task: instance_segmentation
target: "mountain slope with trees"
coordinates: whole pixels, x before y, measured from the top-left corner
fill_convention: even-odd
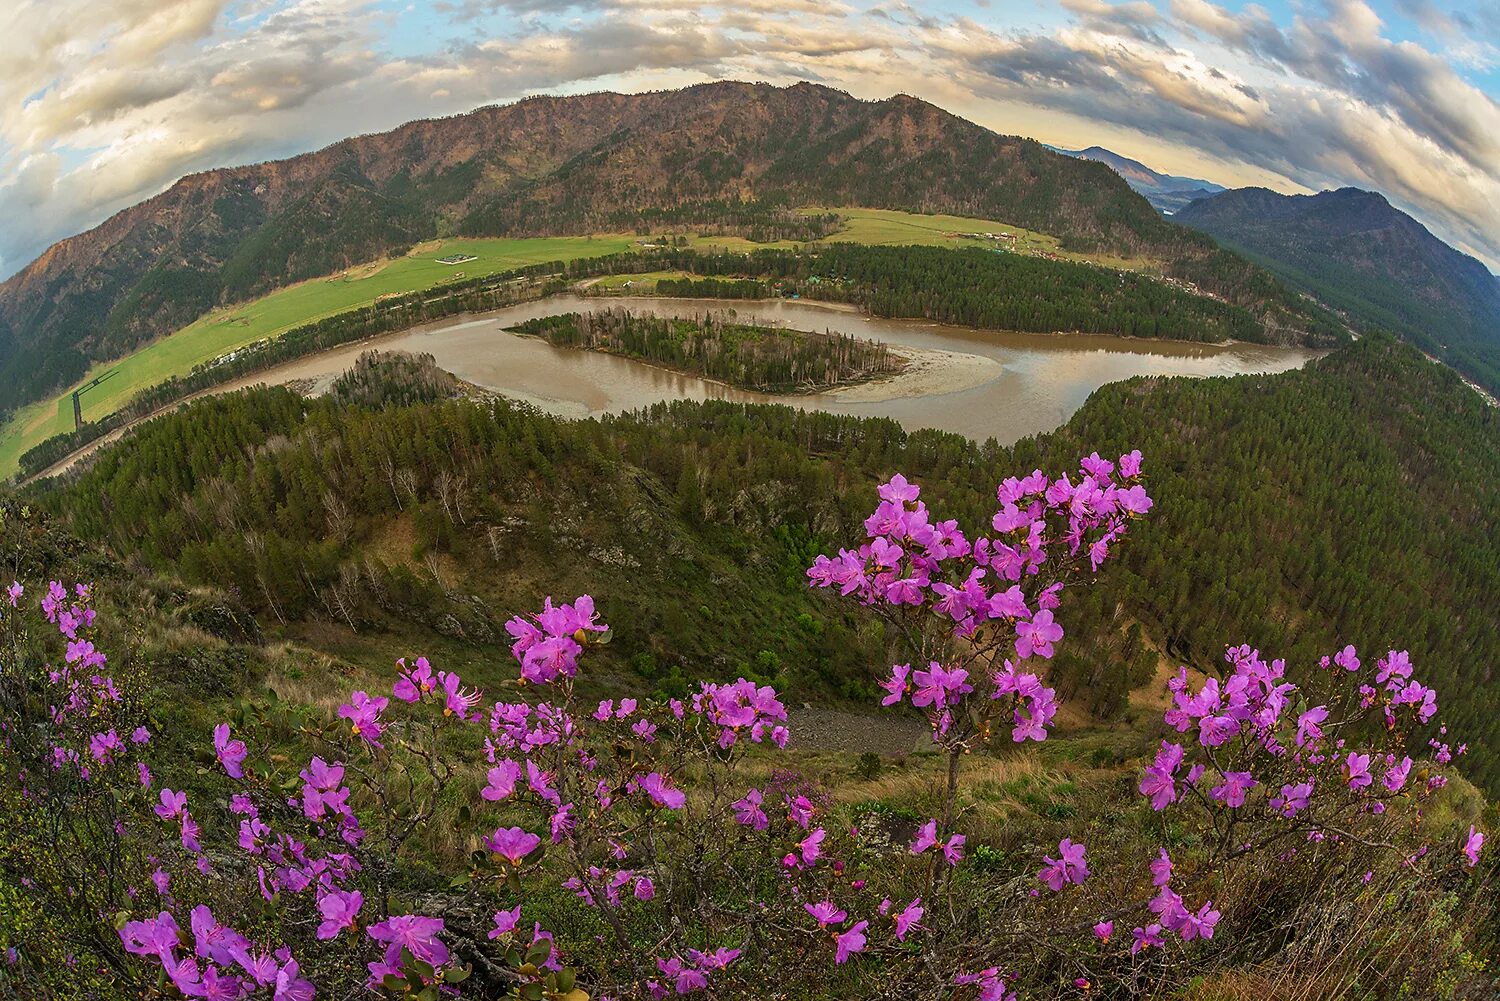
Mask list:
[[[1199,200],[1173,217],[1237,248],[1366,329],[1388,328],[1451,365],[1492,391],[1500,389],[1500,280],[1477,260],[1445,244],[1409,215],[1394,208],[1378,193],[1349,188],[1292,197],[1260,188],[1245,188]]]
[[[84,234],[62,241],[0,287],[0,398],[24,402],[80,377],[92,361],[112,358],[190,321],[216,305],[247,300],[274,288],[403,251],[425,239],[452,234],[530,236],[710,225],[755,237],[808,240],[826,236],[826,220],[793,211],[807,205],[849,205],[994,218],[1059,237],[1065,249],[1097,250],[1161,260],[1174,275],[1246,307],[1286,301],[1267,274],[1198,233],[1164,221],[1108,167],[1055,154],[1035,141],[997,134],[908,96],[868,103],[823,86],[714,83],[669,92],[542,97],[350,139],[292,159],[194,174]]]
[[[1019,469],[1064,469],[1081,450],[1141,448],[1156,509],[1132,539],[1116,569],[1066,608],[1076,641],[1054,663],[1053,682],[1064,697],[1107,719],[1124,712],[1131,687],[1150,680],[1158,648],[1173,662],[1216,671],[1226,641],[1247,641],[1303,670],[1320,654],[1352,642],[1371,658],[1402,647],[1448,698],[1443,716],[1473,748],[1465,769],[1492,789],[1500,788],[1500,606],[1500,545],[1490,523],[1500,504],[1500,416],[1450,372],[1389,337],[1370,337],[1293,373],[1228,379],[1138,379],[1105,387],[1060,431],[1006,449],[933,432],[904,433],[895,423],[752,405],[669,403],[606,421],[565,422],[515,405],[452,402],[372,410],[268,388],[200,402],[132,433],[72,483],[45,485],[36,495],[77,531],[106,540],[119,554],[236,590],[267,621],[322,621],[364,633],[421,626],[486,651],[507,643],[491,611],[590,586],[608,597],[618,668],[672,691],[686,678],[751,672],[795,693],[867,694],[886,639],[811,598],[802,572],[812,556],[859,532],[874,483],[900,470],[923,485],[925,499],[969,529],[988,524],[994,481]]]

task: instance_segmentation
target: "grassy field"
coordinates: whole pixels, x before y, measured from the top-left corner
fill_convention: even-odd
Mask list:
[[[82,396],[84,420],[100,419],[122,406],[137,392],[253,342],[278,335],[298,325],[370,303],[385,295],[422,290],[459,277],[473,278],[527,264],[602,256],[635,248],[638,237],[619,233],[585,236],[511,239],[448,239],[421,244],[404,257],[370,263],[282,289],[252,301],[211,311],[191,324],[119,360],[96,365],[76,386],[113,369],[111,377]],[[869,244],[997,247],[997,240],[963,238],[962,233],[1006,232],[1015,236],[1015,251],[1087,260],[1108,266],[1142,269],[1150,262],[1060,252],[1056,238],[997,221],[862,208],[811,209],[807,212],[835,211],[844,218],[844,227],[829,240]],[[0,479],[16,473],[21,453],[49,437],[73,429],[70,388],[57,396],[20,409],[0,431]],[[737,251],[791,247],[792,243],[757,244],[739,237],[688,237],[689,249]],[[664,272],[643,276],[614,276],[599,283],[614,289],[630,278],[656,279],[677,274]],[[476,260],[449,266],[436,260],[454,254],[475,256]]]
[[[667,270],[642,273],[606,275],[588,284],[598,289],[631,293],[653,292],[658,281],[665,279],[675,280],[691,277],[687,272],[681,271]]]
[[[1057,238],[1047,234],[1023,229],[1002,221],[943,215],[921,215],[892,210],[853,208],[813,208],[804,210],[809,213],[836,212],[844,218],[844,227],[829,240],[874,245],[923,245],[928,246],[1001,248],[1024,254],[1043,255],[1049,254],[1062,259],[1087,262],[1120,269],[1151,270],[1155,265],[1145,258],[1125,258],[1112,255],[1076,253],[1062,250]],[[1016,239],[1011,240],[965,237],[966,233],[1004,233]]]

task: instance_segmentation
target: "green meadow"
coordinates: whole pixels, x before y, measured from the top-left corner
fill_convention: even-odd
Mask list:
[[[296,326],[372,302],[385,295],[423,290],[460,277],[471,278],[529,264],[596,257],[626,251],[637,245],[638,237],[622,233],[582,236],[505,239],[448,239],[423,243],[403,257],[379,261],[281,289],[251,301],[217,309],[124,358],[96,365],[76,386],[110,371],[109,378],[82,395],[84,421],[99,419],[118,409],[139,391],[263,338],[274,337]],[[996,240],[965,238],[962,233],[1006,232],[1015,236],[1014,250],[1025,253],[1048,253],[1079,260],[1079,255],[1060,252],[1056,238],[993,220],[859,208],[805,209],[838,212],[845,224],[830,240],[876,245],[998,246]],[[72,429],[71,387],[54,397],[20,409],[0,431],[0,479],[17,472],[20,454],[49,437]],[[788,243],[759,244],[737,237],[690,237],[690,249],[738,251],[792,246]],[[1093,262],[1118,267],[1141,267],[1145,262],[1093,257]],[[477,260],[444,266],[436,259],[452,255],[473,255]],[[605,287],[621,285],[628,276],[618,276]]]

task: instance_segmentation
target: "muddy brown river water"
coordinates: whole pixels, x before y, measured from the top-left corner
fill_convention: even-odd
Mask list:
[[[973,329],[913,320],[873,318],[847,308],[789,300],[739,301],[651,298],[589,298],[569,294],[511,307],[476,317],[463,317],[389,335],[294,362],[257,377],[254,382],[312,380],[320,390],[370,347],[431,353],[441,367],[470,382],[564,416],[577,417],[634,409],[665,399],[722,399],[747,402],[778,402],[843,414],[892,417],[909,429],[937,428],[981,440],[992,436],[1003,444],[1062,425],[1100,385],[1138,375],[1226,376],[1277,372],[1300,367],[1318,354],[1307,349],[1245,344],[1213,345],[1089,335],[1030,334]],[[611,307],[679,317],[733,308],[741,322],[767,322],[801,329],[830,330],[878,340],[913,356],[912,371],[895,379],[828,393],[774,397],[736,389],[617,356],[553,346],[541,340],[511,334],[504,329],[528,318]]]
[[[432,353],[438,365],[464,380],[562,416],[579,417],[630,410],[668,399],[774,402],[844,414],[893,418],[909,429],[934,428],[981,440],[992,437],[1005,444],[1061,426],[1099,386],[1138,375],[1227,376],[1284,371],[1302,366],[1320,353],[1306,349],[1245,344],[1215,345],[1077,334],[1032,334],[974,329],[915,320],[872,318],[848,307],[803,301],[773,300],[739,301],[629,297],[598,298],[564,294],[479,315],[462,316],[367,340],[291,362],[210,391],[222,392],[260,383],[304,383],[321,392],[363,352],[373,348]],[[505,329],[529,318],[615,307],[677,317],[733,310],[741,322],[772,323],[800,329],[831,330],[885,342],[912,360],[907,372],[895,378],[821,394],[773,396],[749,392],[620,357],[590,351],[555,347],[543,340],[511,334]],[[60,472],[92,450],[85,448],[47,472]]]

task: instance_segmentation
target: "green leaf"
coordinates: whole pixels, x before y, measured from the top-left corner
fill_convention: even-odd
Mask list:
[[[531,946],[526,955],[526,961],[537,966],[544,964],[551,955],[552,945],[549,940],[542,939]]]
[[[532,982],[524,985],[519,989],[518,993],[519,997],[528,1001],[542,1001],[545,992],[543,986],[539,983]]]

